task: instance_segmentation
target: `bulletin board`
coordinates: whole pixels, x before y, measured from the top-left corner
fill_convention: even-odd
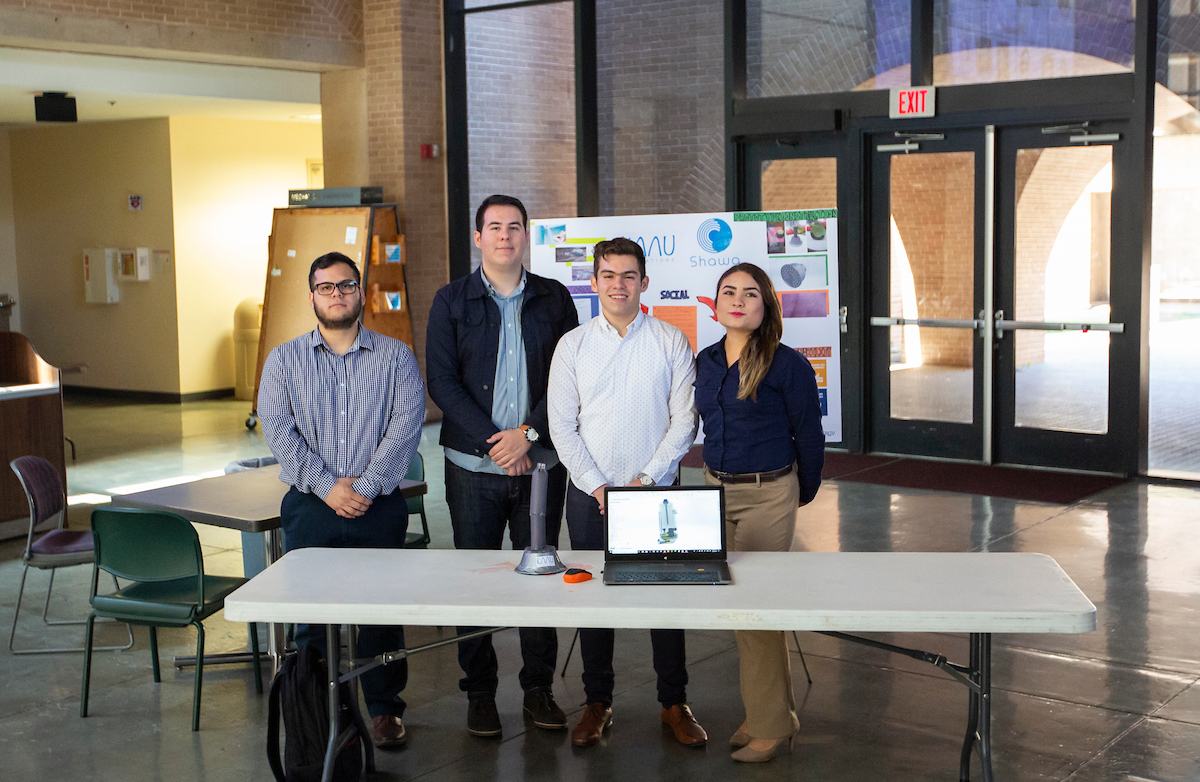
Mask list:
[[[826,209],[542,219],[530,220],[532,272],[563,282],[577,305],[581,323],[599,315],[599,299],[590,287],[595,243],[622,235],[639,243],[646,255],[649,288],[641,297],[643,312],[681,328],[696,352],[725,336],[715,314],[716,283],[722,273],[739,262],[752,262],[767,272],[776,290],[783,316],[782,343],[807,357],[816,372],[823,427],[827,442],[839,442],[842,437],[838,239],[837,209]]]
[[[366,294],[363,321],[367,328],[401,340],[412,346],[412,332],[404,272],[403,238],[400,234],[397,207],[393,204],[375,204],[370,206],[286,208],[275,209],[268,246],[269,260],[265,286],[255,382],[255,407],[264,361],[274,347],[315,329],[317,322],[308,299],[308,274],[313,260],[329,252],[341,252],[356,262],[363,276],[363,289]],[[392,249],[390,257],[384,249]]]

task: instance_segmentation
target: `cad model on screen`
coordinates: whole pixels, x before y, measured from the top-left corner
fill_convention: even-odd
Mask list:
[[[663,500],[659,510],[659,524],[660,530],[659,539],[659,543],[664,544],[674,541],[677,537],[676,524],[675,520],[676,511],[667,498]]]

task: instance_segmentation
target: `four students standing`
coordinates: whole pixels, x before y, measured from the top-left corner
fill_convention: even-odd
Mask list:
[[[787,551],[792,544],[797,508],[812,500],[819,486],[824,444],[815,374],[805,357],[781,344],[781,307],[766,273],[749,263],[732,267],[718,281],[715,313],[727,336],[696,356],[681,330],[646,314],[639,301],[649,282],[642,247],[624,237],[597,243],[591,286],[599,299],[602,314],[580,327],[573,301],[563,285],[524,270],[521,260],[528,242],[528,217],[519,199],[499,195],[486,198],[476,214],[475,244],[482,252],[481,268],[439,290],[430,313],[425,352],[430,396],[444,413],[440,440],[446,451],[446,492],[456,548],[499,549],[506,529],[515,550],[530,545],[530,469],[539,462],[549,468],[545,540],[556,546],[564,507],[573,549],[603,549],[604,487],[670,485],[695,438],[697,409],[705,422],[705,481],[725,485],[729,549]],[[424,390],[410,350],[358,325],[363,302],[357,270],[347,257],[330,255],[314,261],[309,289],[319,328],[273,350],[264,365],[258,408],[269,446],[284,467],[280,478],[292,484],[281,513],[289,549],[307,545],[402,545],[408,516],[394,485],[414,457],[423,415]],[[797,730],[786,642],[782,632],[737,631],[745,721],[730,741],[735,761],[769,761]],[[708,739],[686,702],[687,669],[683,630],[654,630],[651,634],[662,720],[682,744],[702,747]],[[579,632],[587,706],[571,737],[575,746],[593,746],[612,721],[614,631],[588,628]],[[541,728],[564,729],[567,720],[550,692],[558,645],[554,628],[521,628],[523,711]],[[459,643],[460,687],[468,696],[467,729],[476,736],[500,736],[501,726],[495,702],[499,665],[489,636]],[[363,681],[378,746],[399,746],[407,738],[401,720],[406,672],[402,663],[381,669],[380,682]],[[369,655],[377,634],[388,649],[404,645],[401,628],[364,628],[358,647]],[[301,627],[298,645],[315,639]]]

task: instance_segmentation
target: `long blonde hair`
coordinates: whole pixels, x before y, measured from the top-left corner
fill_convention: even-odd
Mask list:
[[[739,357],[740,379],[738,399],[756,401],[757,387],[769,370],[776,350],[780,345],[782,334],[782,308],[770,278],[760,267],[749,263],[740,263],[730,268],[721,275],[717,285],[718,298],[723,281],[731,274],[741,272],[748,273],[759,287],[764,307],[763,321],[750,336]]]

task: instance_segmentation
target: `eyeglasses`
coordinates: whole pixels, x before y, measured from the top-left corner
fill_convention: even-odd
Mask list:
[[[316,284],[313,289],[318,294],[324,296],[331,296],[336,287],[343,295],[350,295],[356,292],[359,287],[359,283],[352,280],[348,280],[337,283],[325,282]]]

